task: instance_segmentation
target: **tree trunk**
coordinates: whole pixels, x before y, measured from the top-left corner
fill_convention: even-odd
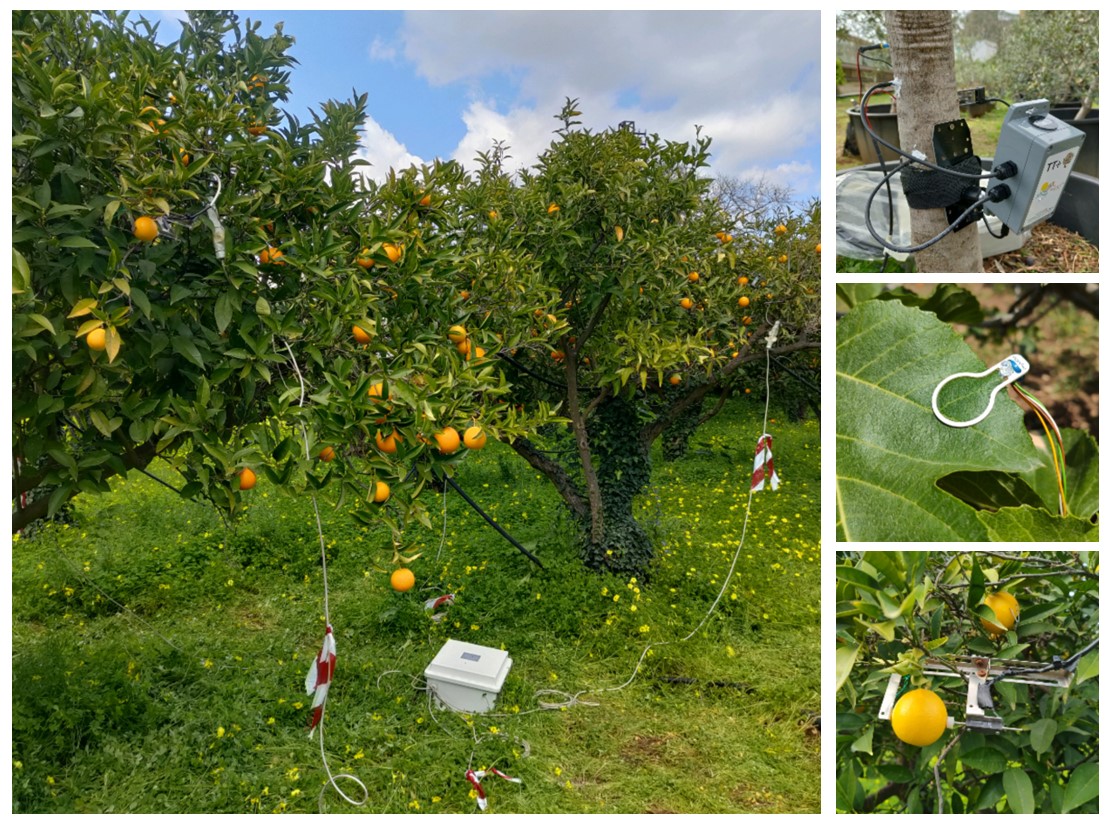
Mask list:
[[[958,119],[960,115],[956,86],[952,16],[951,11],[886,11],[885,16],[891,50],[895,78],[901,85],[898,97],[898,122],[901,146],[906,151],[920,150],[932,161],[936,160],[933,149],[933,131],[936,124]],[[977,225],[973,224],[916,253],[918,271],[944,273],[956,272],[978,273],[984,271]],[[911,209],[912,245],[920,244],[940,233],[950,224],[944,209]]]

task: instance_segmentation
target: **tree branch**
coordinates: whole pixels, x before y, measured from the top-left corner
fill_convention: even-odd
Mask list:
[[[589,514],[586,501],[563,466],[545,455],[527,438],[519,437],[508,443],[511,448],[551,482],[576,517],[584,520]]]

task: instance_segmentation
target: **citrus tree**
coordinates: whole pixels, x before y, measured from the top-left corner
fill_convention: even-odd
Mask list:
[[[547,405],[535,402],[528,409],[493,402],[507,392],[505,376],[490,366],[496,338],[475,323],[457,290],[459,276],[512,277],[514,287],[489,295],[484,309],[499,312],[498,345],[515,346],[536,330],[532,311],[555,301],[533,265],[512,249],[468,260],[455,201],[468,179],[456,163],[410,170],[378,187],[367,182],[354,159],[366,98],[325,102],[306,124],[282,112],[291,68],[290,39],[279,27],[268,37],[224,11],[192,13],[177,42],[162,47],[145,21],[129,22],[125,14],[33,11],[13,14],[13,363],[14,529],[57,511],[75,494],[105,490],[112,476],[147,468],[156,458],[177,471],[182,496],[209,500],[231,516],[241,510],[256,481],[312,490],[337,480],[351,488],[357,516],[370,523],[388,520],[396,558],[404,560],[402,529],[412,519],[428,519],[419,495],[426,482],[490,436],[513,437],[549,420]]]
[[[837,564],[837,808],[845,812],[1094,813],[1098,810],[1098,555],[1094,552],[1019,553],[893,552],[842,552]],[[976,687],[974,710],[968,711],[969,679],[985,677]],[[889,718],[879,719],[888,694]]]
[[[555,139],[534,165],[515,178],[505,168],[505,147],[497,146],[485,155],[464,207],[473,222],[469,235],[492,256],[523,253],[553,299],[533,311],[533,340],[498,352],[511,384],[506,400],[521,409],[558,404],[567,425],[541,427],[534,436],[510,438],[511,447],[554,484],[582,530],[582,557],[589,567],[643,575],[652,560],[652,544],[633,516],[632,501],[649,481],[649,446],[668,430],[687,437],[701,416],[703,403],[747,367],[762,378],[769,331],[781,323],[770,354],[777,357],[819,347],[819,213],[816,207],[781,222],[766,214],[740,226],[712,195],[707,174],[710,140],[700,134],[693,143],[673,142],[624,127],[595,132],[581,126],[575,100],[566,101]],[[485,275],[462,287],[468,302],[482,308],[508,285]]]

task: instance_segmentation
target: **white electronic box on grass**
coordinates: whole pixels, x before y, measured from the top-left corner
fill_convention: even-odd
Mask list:
[[[426,668],[424,673],[428,688],[439,706],[462,712],[481,714],[492,710],[513,662],[506,651],[455,640],[449,639]]]

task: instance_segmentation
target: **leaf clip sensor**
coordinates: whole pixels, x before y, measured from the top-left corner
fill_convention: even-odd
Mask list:
[[[958,428],[970,427],[984,420],[993,408],[996,397],[1004,388],[1027,374],[1031,368],[1028,361],[1019,354],[1012,354],[997,364],[979,373],[964,372],[951,375],[942,380],[934,390],[931,401],[932,409],[936,417],[945,425]],[[991,392],[987,406],[977,417],[966,421],[955,421],[942,414],[938,406],[938,398],[943,386],[959,378],[970,378],[977,379],[989,376],[996,372],[1004,379]]]

